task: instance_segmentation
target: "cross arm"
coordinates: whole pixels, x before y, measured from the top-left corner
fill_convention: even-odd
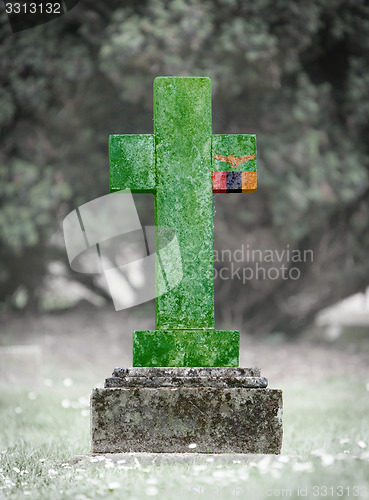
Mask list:
[[[212,156],[213,190],[214,193],[242,192],[242,193],[255,192],[257,188],[256,140],[256,136],[252,134],[213,134],[212,139]]]
[[[154,135],[150,134],[134,135],[109,135],[109,142],[110,192],[129,188],[132,192],[141,193],[155,193],[156,183]]]

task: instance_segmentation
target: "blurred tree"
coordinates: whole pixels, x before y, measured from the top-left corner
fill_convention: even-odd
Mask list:
[[[102,5],[86,0],[61,19],[13,36],[2,17],[0,120],[2,143],[0,235],[1,240],[0,301],[10,296],[22,284],[35,299],[48,263],[60,252],[51,237],[59,221],[68,209],[107,192],[107,136],[111,133],[150,133],[152,129],[152,79],[159,75],[206,75],[212,77],[214,133],[258,133],[260,183],[257,195],[216,195],[216,248],[282,249],[313,250],[314,262],[285,262],[286,266],[299,268],[301,279],[236,279],[216,282],[217,318],[250,331],[283,331],[291,334],[305,326],[319,309],[365,287],[369,281],[368,247],[369,91],[369,8],[364,0],[312,0],[303,4],[289,1],[193,0],[107,1]],[[231,263],[218,261],[217,270]],[[241,268],[256,265],[242,261]],[[264,267],[282,264],[260,262]]]

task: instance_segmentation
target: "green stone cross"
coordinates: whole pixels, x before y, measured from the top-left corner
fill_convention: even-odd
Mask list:
[[[183,278],[179,285],[156,299],[156,331],[135,331],[133,335],[133,366],[215,366],[219,367],[238,366],[239,348],[239,331],[216,331],[214,322],[213,219],[213,192],[251,192],[256,190],[256,135],[213,135],[211,115],[211,85],[209,77],[159,77],[154,80],[154,134],[134,135],[111,135],[109,147],[110,165],[110,191],[116,191],[129,188],[133,192],[140,193],[149,192],[155,195],[155,225],[173,228],[178,239],[182,262]],[[165,268],[175,269],[177,262],[169,256]]]

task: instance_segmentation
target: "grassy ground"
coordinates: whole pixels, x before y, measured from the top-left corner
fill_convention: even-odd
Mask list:
[[[81,500],[90,498],[113,499],[138,499],[152,497],[163,499],[186,498],[219,499],[242,498],[258,499],[274,497],[305,498],[369,498],[369,370],[360,360],[360,353],[349,354],[323,348],[323,356],[318,347],[305,345],[297,349],[295,345],[281,344],[277,346],[255,343],[250,348],[250,353],[255,356],[260,350],[266,357],[285,360],[285,377],[280,376],[280,369],[274,369],[269,360],[269,372],[276,375],[271,386],[282,388],[284,392],[284,443],[281,457],[256,457],[247,464],[231,460],[228,464],[220,463],[215,456],[205,456],[200,461],[194,453],[194,464],[176,465],[145,463],[139,459],[132,462],[114,462],[107,457],[98,461],[94,457],[73,465],[70,459],[77,454],[89,454],[89,396],[92,385],[92,377],[78,377],[84,366],[79,366],[76,373],[70,365],[65,371],[55,357],[46,359],[43,372],[47,378],[44,385],[36,389],[14,389],[4,388],[0,390],[0,498],[65,499]],[[315,376],[314,358],[320,352],[326,362],[332,369]],[[342,363],[341,355],[347,359],[347,366],[341,365],[341,376],[336,368]],[[298,365],[305,365],[305,371],[298,372]],[[338,356],[336,365],[332,359]],[[310,364],[306,373],[307,360]],[[100,344],[95,349],[103,349]]]
[[[368,426],[369,404],[368,392],[362,381],[333,378],[310,388],[298,383],[284,387],[285,406],[283,455],[277,460],[263,458],[248,464],[236,463],[220,466],[216,459],[193,465],[141,465],[138,461],[129,466],[122,463],[113,463],[108,460],[70,465],[71,456],[89,452],[88,388],[74,387],[47,388],[36,391],[2,391],[0,402],[1,415],[0,424],[0,498],[22,498],[28,495],[33,499],[142,498],[157,496],[164,499],[179,498],[225,498],[234,497],[261,498],[284,496],[295,498],[305,495],[309,498],[322,496],[352,498],[369,496],[369,430]]]

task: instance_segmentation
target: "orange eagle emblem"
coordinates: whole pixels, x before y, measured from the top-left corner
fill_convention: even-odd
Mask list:
[[[235,157],[234,153],[229,156],[226,156],[214,154],[211,156],[216,159],[220,161],[227,162],[232,164],[231,167],[236,167],[241,164],[247,161],[253,160],[254,159],[256,155],[255,154],[238,157]]]

